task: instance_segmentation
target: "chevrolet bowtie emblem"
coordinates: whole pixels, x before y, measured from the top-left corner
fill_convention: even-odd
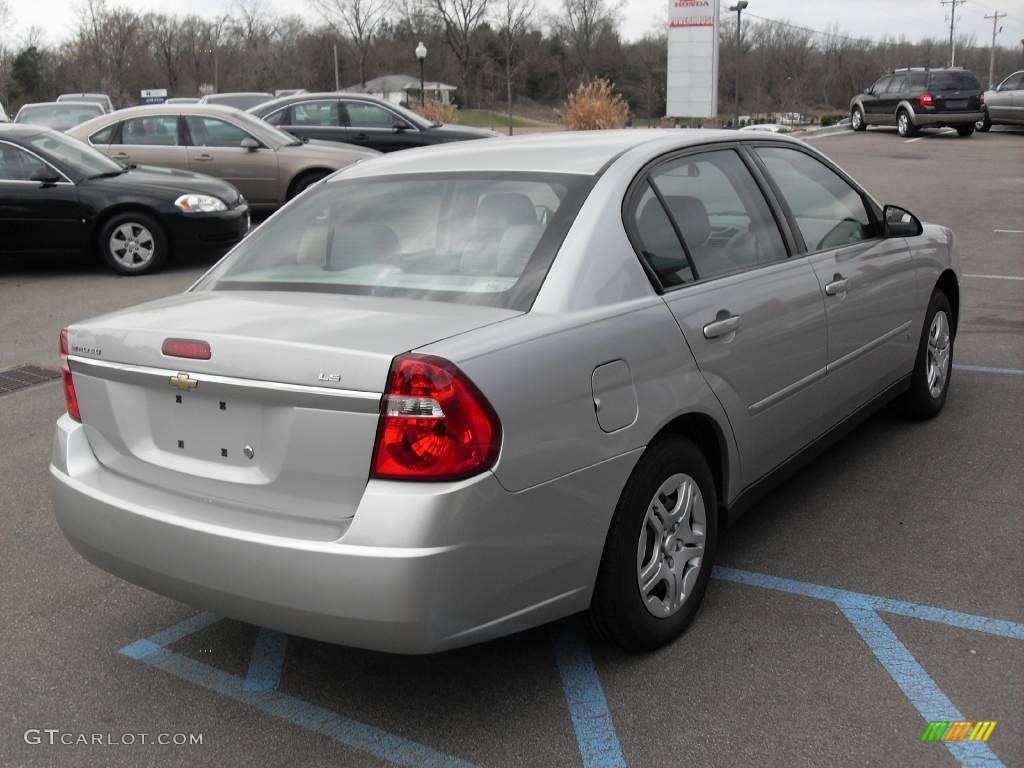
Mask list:
[[[169,383],[182,391],[187,391],[194,390],[198,385],[198,381],[189,377],[187,373],[179,373],[176,375],[169,378]]]

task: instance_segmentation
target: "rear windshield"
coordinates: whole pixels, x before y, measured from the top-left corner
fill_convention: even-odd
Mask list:
[[[40,125],[61,131],[65,131],[77,125],[100,115],[102,111],[98,106],[92,105],[65,103],[50,105],[26,106],[18,113],[17,122]]]
[[[199,289],[309,291],[408,298],[478,304],[521,310],[529,309],[555,255],[594,179],[588,175],[501,173],[413,174],[319,184],[248,237],[200,284]]]
[[[937,91],[948,90],[981,90],[980,83],[972,73],[968,72],[933,72],[931,75],[931,81],[930,88]]]

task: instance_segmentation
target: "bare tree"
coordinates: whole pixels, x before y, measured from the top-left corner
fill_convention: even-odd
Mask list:
[[[9,89],[8,85],[10,64],[9,61],[10,56],[5,38],[5,32],[13,26],[13,20],[6,0],[0,0],[0,92],[3,96],[2,100],[5,106],[9,106]]]
[[[366,64],[374,39],[382,24],[388,18],[393,6],[391,0],[311,0],[313,6],[335,30],[351,39],[355,47],[360,84],[365,85],[366,79]]]
[[[619,6],[606,0],[562,0],[561,16],[556,19],[555,23],[575,59],[581,81],[588,84],[594,75],[593,67],[597,40],[608,27],[613,27]]]
[[[474,51],[474,36],[484,20],[488,11],[490,0],[428,0],[435,15],[443,27],[446,41],[459,63],[461,71],[461,85],[464,107],[471,104],[470,82],[470,72]]]
[[[513,76],[519,67],[513,60],[516,48],[533,23],[536,7],[533,0],[502,0],[495,21],[499,28],[503,46],[508,122],[508,134],[512,135],[513,111]]]

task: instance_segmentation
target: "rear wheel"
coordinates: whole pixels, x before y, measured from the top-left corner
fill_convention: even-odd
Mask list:
[[[317,182],[326,177],[329,173],[325,171],[312,171],[303,174],[294,180],[289,190],[288,199],[290,200],[298,195]]]
[[[897,116],[897,126],[900,137],[911,137],[917,134],[917,129],[911,119],[909,114],[905,109],[901,109]]]
[[[942,409],[946,399],[951,378],[954,339],[952,327],[953,313],[948,299],[942,291],[936,290],[930,300],[909,389],[903,396],[901,403],[904,412],[912,418],[924,420],[936,416]]]
[[[712,475],[704,456],[688,439],[670,436],[651,445],[637,464],[619,499],[605,545],[591,609],[593,622],[606,637],[629,650],[650,650],[666,644],[682,633],[695,617],[706,588],[713,563],[717,538],[717,497]]]
[[[162,267],[168,256],[169,244],[161,224],[151,216],[140,212],[130,211],[114,215],[103,225],[98,238],[98,248],[105,263],[115,271],[124,275],[137,275],[157,271]]]
[[[851,113],[851,129],[854,131],[865,131],[867,127],[861,107],[858,106],[853,109]]]
[[[956,130],[960,137],[970,137],[975,131],[976,126],[973,123],[971,124],[957,126]]]
[[[984,132],[989,132],[992,126],[992,125],[987,109],[983,113],[983,118],[975,124],[977,130]]]

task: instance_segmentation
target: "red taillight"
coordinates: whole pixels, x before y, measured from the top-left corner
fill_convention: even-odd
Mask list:
[[[161,350],[162,354],[166,356],[172,356],[185,358],[206,360],[210,359],[212,354],[210,345],[206,342],[201,340],[168,338],[163,342]]]
[[[59,336],[59,350],[62,367],[62,382],[68,416],[81,423],[81,416],[73,379],[68,360],[69,349],[67,328],[63,328]]]
[[[980,94],[978,98],[979,102],[979,106],[984,106],[985,102],[984,94]]]
[[[432,356],[407,354],[396,357],[390,369],[387,389],[384,394],[371,472],[372,478],[418,480],[457,480],[481,472],[493,466],[500,448],[501,430],[499,419],[486,399],[469,379],[451,362]]]
[[[922,107],[931,107],[935,104],[933,98],[928,92],[922,93],[919,97],[919,105]]]

